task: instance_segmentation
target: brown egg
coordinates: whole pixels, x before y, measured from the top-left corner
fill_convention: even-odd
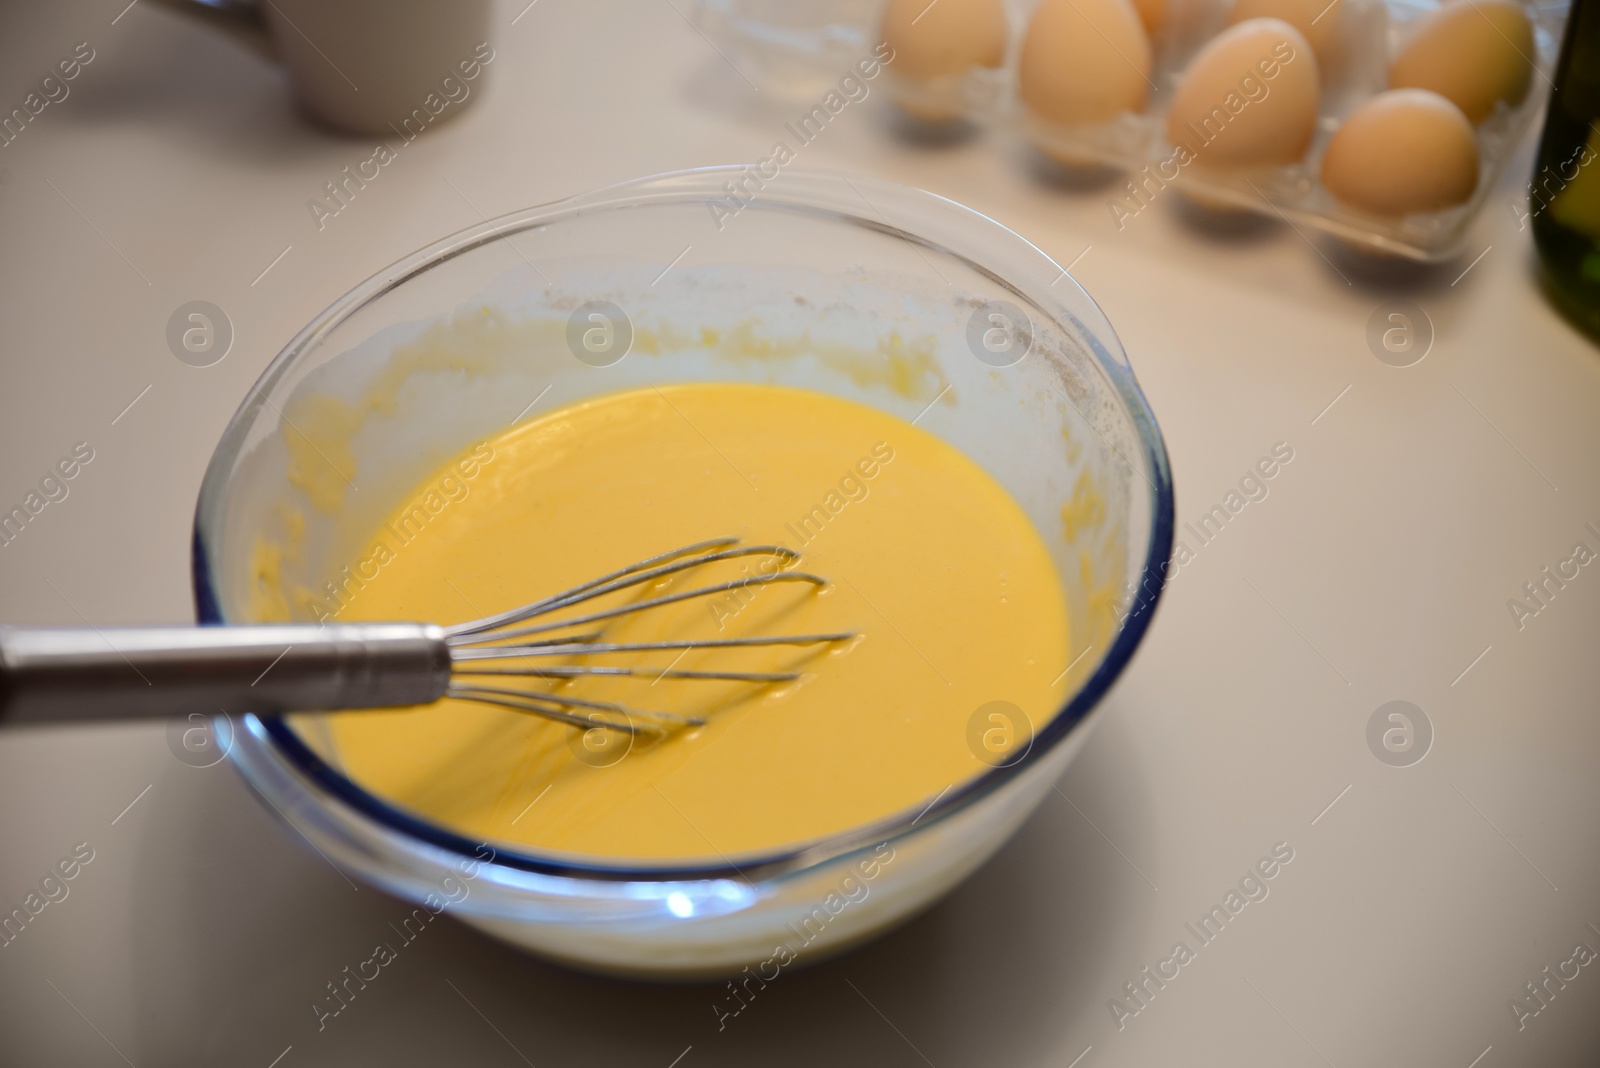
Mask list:
[[[1301,160],[1315,135],[1319,94],[1318,64],[1310,45],[1299,31],[1280,19],[1253,19],[1229,28],[1210,41],[1194,58],[1176,90],[1166,121],[1167,139],[1199,165],[1214,169],[1252,169],[1285,165]]]
[[[1306,39],[1325,68],[1336,47],[1346,0],[1235,0],[1228,22],[1233,25],[1255,18],[1278,18],[1295,27]]]
[[[1148,35],[1153,39],[1159,32],[1165,20],[1168,5],[1167,0],[1131,0]]]
[[[1352,207],[1378,215],[1397,216],[1437,210],[1467,201],[1479,183],[1479,152],[1473,127],[1455,104],[1430,90],[1398,89],[1377,94],[1349,116],[1330,140],[1322,162],[1321,179],[1331,196]]]
[[[1532,82],[1535,51],[1532,24],[1521,6],[1509,0],[1450,0],[1426,17],[1391,66],[1389,83],[1392,88],[1419,88],[1434,91],[1457,105],[1474,125],[1486,118],[1499,100],[1514,106],[1524,99]]]
[[[882,20],[882,37],[894,51],[893,68],[906,78],[925,78],[962,73],[975,66],[998,67],[1003,62],[1008,30],[1004,0],[888,0]]]
[[[1023,42],[1018,74],[1020,98],[1034,117],[1061,126],[1081,126],[1104,122],[1121,113],[1142,110],[1150,87],[1151,47],[1139,14],[1128,0],[1041,0],[1033,15]]]

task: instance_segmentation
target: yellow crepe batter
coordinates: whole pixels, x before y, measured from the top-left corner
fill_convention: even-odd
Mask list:
[[[337,759],[351,778],[379,795],[470,837],[609,857],[715,859],[805,842],[925,804],[942,790],[987,770],[972,743],[1026,745],[1026,731],[995,735],[988,719],[971,729],[981,705],[1010,701],[1040,728],[1064,701],[1069,626],[1060,587],[1044,544],[1016,503],[978,466],[931,434],[874,409],[817,393],[776,386],[704,384],[643,389],[590,400],[519,425],[442,468],[412,496],[436,493],[442,506],[422,519],[407,505],[370,539],[393,549],[363,569],[364,581],[337,619],[455,622],[500,612],[671,549],[718,536],[739,536],[746,544],[783,544],[804,554],[797,568],[826,577],[831,584],[780,583],[628,617],[606,627],[606,641],[632,641],[849,631],[859,638],[830,646],[702,650],[588,657],[582,662],[646,664],[663,669],[801,670],[801,682],[778,685],[663,679],[583,679],[563,692],[643,708],[706,716],[706,726],[634,740],[457,700],[411,711],[342,713],[328,720]],[[759,573],[762,557],[747,557],[685,572],[668,589],[634,591],[641,598]],[[569,685],[515,680],[499,685]]]

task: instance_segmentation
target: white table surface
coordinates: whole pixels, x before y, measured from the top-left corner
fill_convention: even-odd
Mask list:
[[[922,186],[991,214],[1073,269],[1116,326],[1165,431],[1175,468],[1180,522],[1196,519],[1280,440],[1296,458],[1174,583],[1102,726],[1041,811],[992,862],[930,913],[855,954],[784,977],[719,1033],[710,986],[641,986],[570,974],[446,922],[319,1034],[309,1003],[402,907],[375,889],[354,886],[278,827],[226,765],[198,770],[175,759],[159,726],[0,735],[0,907],[8,911],[80,841],[95,858],[0,956],[0,1065],[396,1064],[707,1065],[1409,1065],[1454,1068],[1577,1064],[1600,1051],[1600,968],[1587,967],[1520,1030],[1507,1002],[1581,941],[1600,950],[1599,790],[1600,568],[1587,567],[1519,632],[1506,603],[1600,522],[1600,355],[1541,300],[1513,211],[1531,156],[1531,137],[1455,264],[1391,284],[1329,265],[1290,228],[1266,225],[1228,238],[1188,225],[1171,197],[1116,231],[1101,189],[1067,190],[1040,181],[1020,148],[998,134],[940,148],[897,139],[878,89],[804,150],[803,165],[866,171]],[[15,623],[182,621],[191,617],[188,532],[199,480],[215,441],[249,384],[300,325],[383,264],[481,218],[651,172],[763,158],[796,105],[753,91],[664,0],[543,0],[498,8],[491,81],[474,111],[420,139],[319,233],[305,201],[373,146],[317,133],[294,119],[279,71],[150,3],[85,0],[0,8],[0,104],[9,109],[80,40],[97,51],[70,91],[0,155],[0,502],[8,507],[79,440],[96,458],[0,557],[0,620]],[[1120,1031],[1108,1006],[1255,862],[1280,840],[1296,853],[1270,888]],[[1428,358],[1407,369],[1379,363],[1364,341],[1370,313],[1397,294],[1424,306],[1438,333]],[[203,370],[178,362],[163,339],[172,309],[199,298],[223,307],[237,332],[227,359]],[[1395,769],[1368,751],[1368,717],[1395,698],[1420,705],[1437,734],[1425,761]]]

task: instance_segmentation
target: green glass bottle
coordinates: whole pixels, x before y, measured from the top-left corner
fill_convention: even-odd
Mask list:
[[[1600,0],[1573,0],[1563,41],[1529,195],[1528,212],[1541,261],[1544,287],[1557,307],[1592,337],[1600,340]]]

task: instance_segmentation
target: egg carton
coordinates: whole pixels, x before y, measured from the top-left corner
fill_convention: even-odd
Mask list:
[[[1568,9],[1568,3],[1523,4],[1534,28],[1535,72],[1529,93],[1515,108],[1502,102],[1476,127],[1480,178],[1470,200],[1447,209],[1395,219],[1361,212],[1330,197],[1317,178],[1328,141],[1349,113],[1388,85],[1388,67],[1422,20],[1440,5],[1432,0],[1332,0],[1341,8],[1336,41],[1322,80],[1315,137],[1303,158],[1292,165],[1250,172],[1224,172],[1184,166],[1174,180],[1161,177],[1176,152],[1165,133],[1165,113],[1191,60],[1227,24],[1235,0],[1167,0],[1166,18],[1152,37],[1151,91],[1144,109],[1095,126],[1057,127],[1029,114],[1017,95],[1017,68],[1021,42],[1037,0],[1007,0],[1008,42],[1002,67],[974,69],[937,83],[913,83],[895,76],[892,61],[880,73],[895,99],[916,109],[955,112],[962,120],[1020,135],[1058,159],[1123,171],[1126,181],[1107,185],[1107,211],[1121,229],[1170,186],[1212,209],[1244,211],[1281,219],[1303,232],[1321,232],[1368,251],[1423,262],[1446,261],[1462,252],[1469,226],[1493,194],[1502,171],[1528,128],[1542,115]],[[700,0],[694,23],[748,79],[784,96],[814,103],[839,87],[840,78],[878,46],[883,0]]]

